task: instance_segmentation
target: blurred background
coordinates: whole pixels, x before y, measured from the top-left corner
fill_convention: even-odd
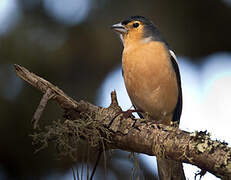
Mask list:
[[[131,105],[125,90],[121,73],[121,59],[122,45],[116,34],[110,30],[109,26],[131,15],[143,15],[152,20],[158,27],[178,57],[182,78],[184,104],[181,122],[181,128],[190,131],[207,129],[213,137],[231,143],[230,125],[231,89],[231,0],[199,0],[191,1],[181,0],[177,1],[163,0],[145,1],[131,0],[124,1],[120,0],[113,1],[105,0],[0,0],[0,128],[0,179],[20,180],[41,179],[49,180],[58,179],[73,179],[71,170],[72,164],[69,159],[56,160],[55,151],[52,146],[36,155],[32,154],[36,148],[31,145],[31,139],[28,135],[33,133],[30,121],[41,97],[41,93],[31,87],[16,76],[12,64],[19,64],[40,75],[61,88],[69,95],[78,100],[83,99],[98,105],[108,106],[110,102],[110,92],[115,89],[118,94],[119,103],[126,111]],[[133,166],[133,161],[128,158],[128,153],[115,150],[107,164],[107,179],[129,179]],[[155,179],[156,169],[154,158],[143,155],[138,155],[141,170],[137,173],[146,179]],[[61,117],[62,110],[54,103],[50,101],[41,120],[44,126]],[[198,169],[190,165],[185,165],[186,176],[191,180]],[[96,172],[96,179],[103,179],[104,174],[103,161]],[[218,179],[210,174],[206,174],[204,179]],[[73,166],[78,169],[78,164]]]

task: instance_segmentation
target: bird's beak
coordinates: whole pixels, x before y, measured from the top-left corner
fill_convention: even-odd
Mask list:
[[[119,33],[124,34],[122,33],[127,33],[128,31],[126,27],[120,23],[116,24],[115,24],[111,26],[111,30],[112,29]]]

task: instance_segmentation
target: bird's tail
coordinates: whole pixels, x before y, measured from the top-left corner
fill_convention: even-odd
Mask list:
[[[157,160],[158,170],[159,180],[186,180],[185,175],[183,170],[183,166],[181,162],[173,161],[175,160],[170,160],[158,157],[157,156]]]

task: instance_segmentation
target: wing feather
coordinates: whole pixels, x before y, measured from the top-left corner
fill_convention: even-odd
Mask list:
[[[169,50],[171,62],[176,75],[178,87],[178,99],[177,104],[175,108],[173,117],[172,121],[175,122],[179,122],[180,120],[181,115],[182,111],[182,95],[181,80],[179,68],[177,61],[177,60],[176,56],[172,50]]]

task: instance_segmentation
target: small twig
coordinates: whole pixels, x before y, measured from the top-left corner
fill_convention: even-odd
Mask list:
[[[102,142],[103,149],[104,161],[104,180],[106,180],[107,170],[107,163],[106,150],[104,143]]]
[[[76,168],[77,180],[80,180],[79,173],[79,169],[78,164]]]
[[[43,96],[36,110],[32,119],[33,127],[35,129],[39,128],[38,122],[46,106],[48,101],[56,95],[50,90],[52,89],[47,89],[46,93]]]
[[[84,168],[84,156],[82,156],[81,169],[81,180],[83,180]]]
[[[112,107],[113,106],[118,107],[119,104],[118,104],[116,92],[115,90],[111,92],[111,102],[110,106]]]
[[[89,154],[89,148],[90,148],[88,144],[87,149],[87,158],[86,156],[87,163],[86,164],[87,168],[86,166],[87,173],[86,171],[87,176],[87,180],[89,180],[89,170],[90,172],[89,159],[90,157],[89,156],[90,152]]]
[[[14,63],[15,70],[17,75],[25,81],[27,82],[39,90],[44,93],[46,93],[48,89],[52,89],[50,90],[56,95],[54,99],[55,100],[56,100],[63,109],[68,109],[73,108],[73,109],[77,108],[79,104],[74,100],[70,97],[66,95],[63,91],[56,86],[44,79],[31,72],[25,68],[19,65],[15,64]]]
[[[97,157],[93,170],[91,174],[90,180],[93,180],[94,175],[97,168],[98,164],[100,161],[100,160],[103,150],[99,150],[99,152],[97,156]]]
[[[75,172],[73,167],[71,167],[73,175],[74,180],[76,180],[76,177]]]

